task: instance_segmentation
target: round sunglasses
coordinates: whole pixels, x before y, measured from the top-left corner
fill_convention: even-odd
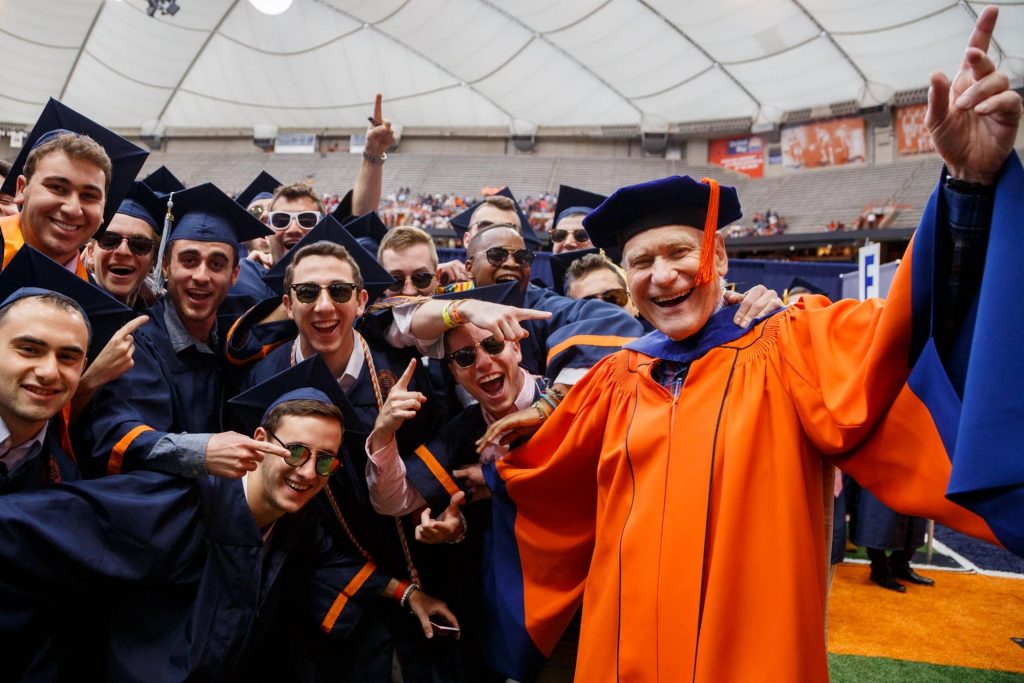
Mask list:
[[[324,285],[313,283],[299,283],[293,284],[289,287],[295,294],[297,300],[304,304],[311,304],[317,300],[322,290],[327,290],[330,297],[336,303],[345,303],[349,301],[358,286],[356,283],[339,281]]]
[[[395,280],[387,289],[392,292],[400,292],[404,287],[406,281],[411,280],[415,288],[420,289],[427,288],[432,282],[435,274],[431,272],[421,271],[410,276],[406,276],[399,274],[392,274]]]
[[[611,303],[620,307],[625,307],[629,299],[628,292],[621,288],[616,288],[585,296],[580,298],[587,300],[591,300],[595,299]]]
[[[287,229],[294,219],[302,230],[309,230],[316,226],[324,215],[317,211],[303,211],[299,212],[279,211],[271,211],[268,215],[268,223],[271,228],[275,230],[280,231]]]
[[[529,266],[535,261],[535,253],[528,249],[518,249],[514,250],[503,247],[493,247],[484,251],[487,261],[494,267],[500,267],[511,256],[516,264],[523,266]]]
[[[463,347],[452,352],[447,356],[446,360],[455,362],[459,367],[468,368],[475,364],[477,357],[477,347],[479,347],[492,356],[496,355],[502,352],[505,346],[505,341],[498,341],[495,337],[491,336],[484,339],[477,344]]]
[[[314,450],[305,444],[297,443],[286,444],[272,432],[268,428],[267,433],[290,453],[284,459],[289,466],[296,468],[303,466],[314,454]],[[316,460],[315,467],[317,474],[323,477],[328,477],[340,468],[341,463],[336,454],[326,451],[315,451]]]
[[[98,246],[107,251],[113,251],[119,248],[119,247],[124,240],[128,243],[128,248],[132,255],[137,256],[144,256],[150,254],[154,251],[156,244],[155,240],[139,236],[134,236],[128,237],[115,232],[107,231],[95,239]]]
[[[558,228],[556,228],[551,233],[551,240],[555,243],[560,243],[566,240],[569,234],[572,234],[575,241],[579,243],[589,241],[589,236],[586,230],[581,228],[570,231]]]

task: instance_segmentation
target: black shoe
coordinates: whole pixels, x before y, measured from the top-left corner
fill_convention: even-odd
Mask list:
[[[880,576],[872,575],[870,580],[880,586],[886,589],[902,593],[905,593],[907,589],[904,585],[900,583],[892,576]]]
[[[908,566],[905,568],[894,568],[894,576],[914,584],[925,586],[934,586],[935,582],[933,579],[920,575]]]

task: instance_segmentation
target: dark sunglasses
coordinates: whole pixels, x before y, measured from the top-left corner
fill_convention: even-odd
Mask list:
[[[620,288],[616,288],[582,297],[585,300],[591,300],[596,299],[614,304],[620,307],[624,307],[629,300],[629,296],[626,290]]]
[[[331,299],[337,303],[345,303],[349,301],[357,287],[356,283],[338,281],[325,285],[313,283],[301,283],[293,284],[289,287],[295,294],[296,298],[300,303],[309,304],[317,300],[322,290],[326,289]]]
[[[515,263],[521,266],[527,266],[532,264],[535,258],[535,254],[530,249],[521,249],[511,250],[504,247],[492,247],[484,252],[488,262],[495,267],[500,267],[511,255]]]
[[[555,228],[551,233],[551,238],[552,242],[559,243],[563,242],[568,236],[571,233],[576,242],[585,242],[589,240],[589,236],[585,229],[580,228],[570,231]]]
[[[271,430],[266,430],[270,436],[290,453],[284,459],[289,466],[296,468],[303,466],[313,455],[314,451],[309,447],[300,443],[285,444]],[[341,463],[336,454],[325,451],[317,451],[315,455],[316,459],[315,468],[317,474],[323,477],[328,477],[340,468]]]
[[[115,232],[106,231],[96,239],[97,245],[104,250],[111,251],[118,249],[123,241],[127,241],[129,250],[134,256],[144,256],[152,253],[156,245],[155,241],[145,237],[137,236],[127,237]]]
[[[403,289],[404,285],[407,280],[411,280],[414,286],[418,289],[422,289],[428,287],[434,279],[434,273],[424,271],[415,273],[411,276],[393,275],[396,279],[392,284],[388,286],[388,291],[399,292]]]
[[[484,339],[477,344],[460,348],[452,352],[448,355],[446,360],[455,362],[459,367],[468,368],[475,364],[477,357],[477,347],[483,348],[488,354],[493,356],[502,352],[505,346],[505,341],[499,341],[492,336]]]
[[[316,226],[323,216],[320,212],[314,211],[288,212],[289,211],[271,211],[268,215],[269,221],[269,225],[272,229],[280,231],[288,228],[292,221],[294,219],[303,230],[309,230]]]

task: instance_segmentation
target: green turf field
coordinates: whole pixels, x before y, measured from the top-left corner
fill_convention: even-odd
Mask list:
[[[829,665],[832,683],[1007,683],[1024,681],[1024,675],[997,671],[937,665],[898,660],[847,655],[837,655],[829,654]]]

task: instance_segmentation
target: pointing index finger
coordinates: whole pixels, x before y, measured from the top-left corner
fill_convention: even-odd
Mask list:
[[[977,20],[974,28],[970,36],[967,47],[971,47],[978,48],[987,54],[998,15],[998,8],[995,6],[988,6],[983,9]],[[971,67],[966,57],[960,69],[966,70]]]
[[[407,390],[416,367],[417,362],[415,358],[412,358],[403,374],[394,386],[394,388],[401,390]]]
[[[375,98],[375,101],[373,117],[374,125],[379,126],[383,122],[382,111],[382,94],[378,93]]]
[[[124,336],[132,333],[148,321],[149,317],[146,315],[141,315],[131,320],[120,328],[116,336]]]

